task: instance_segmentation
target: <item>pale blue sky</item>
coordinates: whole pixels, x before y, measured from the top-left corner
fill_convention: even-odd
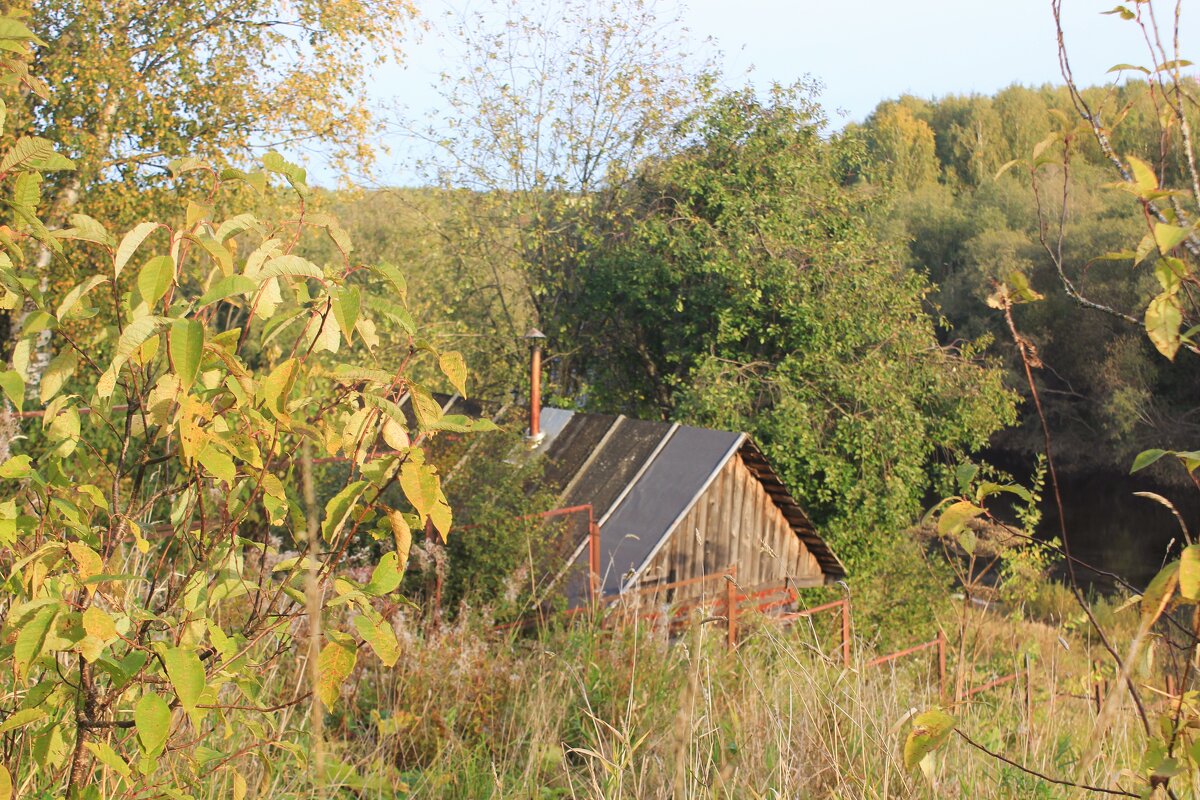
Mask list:
[[[751,80],[756,83],[789,82],[808,74],[823,82],[822,102],[835,123],[863,119],[879,101],[907,93],[929,98],[955,93],[990,93],[1014,83],[1034,85],[1060,80],[1049,0],[793,0],[691,0],[685,3],[685,21],[698,44],[710,36],[723,53],[726,75],[737,76],[752,66]],[[1118,62],[1146,63],[1150,60],[1133,24],[1099,13],[1112,8],[1117,0],[1064,0],[1064,22],[1075,76],[1083,83],[1106,82],[1106,69]],[[405,103],[414,113],[437,105],[431,85],[440,71],[452,69],[443,52],[445,44],[432,32],[408,47],[407,64],[381,69],[368,88],[378,104]],[[391,139],[392,155],[383,157],[370,183],[412,184],[416,178],[402,164],[415,145]],[[1200,9],[1191,18],[1185,9],[1182,40],[1187,58],[1188,42],[1200,48]],[[327,184],[336,180],[316,156],[310,164],[314,179]],[[449,5],[448,0],[425,0],[418,4],[431,19]],[[1173,5],[1161,3],[1160,13],[1169,14]]]

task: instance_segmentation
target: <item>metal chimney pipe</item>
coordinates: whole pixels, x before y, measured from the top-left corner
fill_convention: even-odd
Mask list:
[[[538,328],[531,328],[523,338],[531,342],[531,373],[529,425],[529,439],[537,440],[541,438],[540,421],[541,395],[541,375],[542,343],[546,337]]]

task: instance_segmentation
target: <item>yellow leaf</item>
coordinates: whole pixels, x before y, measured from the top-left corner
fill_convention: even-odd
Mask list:
[[[382,437],[385,443],[394,450],[401,451],[405,450],[410,446],[411,442],[408,433],[402,425],[394,419],[388,416],[385,416],[382,428]]]
[[[110,641],[118,637],[117,630],[114,619],[104,610],[92,604],[85,610],[82,616],[82,624],[86,633],[104,642]]]
[[[439,367],[451,384],[459,394],[465,397],[467,393],[466,389],[467,369],[465,361],[461,353],[454,351],[448,351],[439,354]]]
[[[316,692],[322,703],[328,708],[333,708],[339,696],[341,685],[351,672],[356,661],[357,652],[354,646],[330,640],[321,651],[318,658],[318,678]]]
[[[402,576],[405,571],[411,549],[412,537],[411,529],[401,512],[393,510],[387,513],[388,520],[393,532],[395,543],[395,550],[397,558],[397,566]]]
[[[90,578],[104,573],[104,565],[100,556],[88,546],[82,542],[72,540],[67,546],[69,553],[78,566],[78,575],[81,581],[85,581]]]
[[[1135,185],[1143,196],[1158,189],[1159,183],[1154,169],[1144,161],[1134,156],[1127,156]]]

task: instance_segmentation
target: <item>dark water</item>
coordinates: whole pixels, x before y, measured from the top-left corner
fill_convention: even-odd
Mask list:
[[[1064,514],[1072,555],[1101,569],[1116,573],[1138,587],[1143,587],[1161,567],[1168,557],[1176,557],[1184,539],[1180,525],[1169,509],[1149,499],[1135,496],[1134,492],[1154,492],[1168,499],[1180,513],[1194,537],[1200,532],[1200,492],[1193,487],[1160,482],[1149,475],[1096,471],[1088,474],[1060,476]],[[1039,532],[1048,537],[1059,535],[1059,521],[1052,494],[1048,485],[1043,499],[1044,515]],[[1089,580],[1085,570],[1078,575],[1081,580]],[[1108,583],[1102,579],[1096,582],[1099,588]]]
[[[1180,513],[1195,538],[1200,534],[1200,492],[1194,486],[1164,481],[1153,469],[1133,474],[1118,469],[1093,469],[1086,472],[1060,471],[1059,480],[1069,545],[1073,557],[1106,572],[1114,573],[1137,587],[1144,587],[1167,559],[1177,557],[1184,539],[1180,526],[1170,510],[1147,498],[1135,496],[1134,492],[1153,492],[1169,500]],[[1037,533],[1045,538],[1061,537],[1059,517],[1048,476],[1042,500],[1043,517]],[[992,451],[984,457],[1028,485],[1028,460],[1002,451]],[[1080,581],[1101,590],[1114,589],[1114,580],[1077,566],[1077,576]],[[1066,578],[1065,563],[1057,577]]]

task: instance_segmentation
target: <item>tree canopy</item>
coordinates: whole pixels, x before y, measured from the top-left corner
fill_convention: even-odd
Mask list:
[[[841,542],[839,552],[851,560],[868,552],[871,534],[904,526],[918,512],[934,455],[977,447],[1013,416],[1013,403],[997,371],[978,359],[976,344],[941,345],[924,301],[931,288],[868,223],[871,197],[846,190],[838,179],[845,163],[862,157],[856,142],[824,137],[820,110],[808,92],[794,86],[762,99],[747,89],[719,97],[679,129],[675,154],[642,164],[631,191],[635,209],[578,253],[579,286],[561,312],[541,319],[560,357],[555,377],[562,401],[751,432],[818,520]]]

